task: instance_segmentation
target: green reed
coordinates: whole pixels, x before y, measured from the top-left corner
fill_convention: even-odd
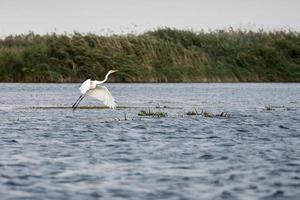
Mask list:
[[[167,28],[163,28],[137,35],[132,34],[103,36],[90,33],[84,34],[76,32],[72,34],[52,34],[40,35],[32,33],[16,35],[12,35],[0,40],[0,82],[81,82],[87,78],[100,79],[110,69],[116,69],[120,71],[110,78],[110,82],[213,82],[260,81],[300,81],[300,41],[299,32],[287,31],[275,31],[271,32],[262,30],[257,32],[229,29],[206,32],[197,32]]]

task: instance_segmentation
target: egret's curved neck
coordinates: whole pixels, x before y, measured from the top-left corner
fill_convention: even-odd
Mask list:
[[[107,73],[105,76],[105,79],[101,82],[103,83],[107,81],[109,76],[111,73]]]
[[[98,81],[97,84],[101,84],[106,82],[107,81],[109,76],[111,73],[107,73],[105,76],[105,79],[101,81]]]

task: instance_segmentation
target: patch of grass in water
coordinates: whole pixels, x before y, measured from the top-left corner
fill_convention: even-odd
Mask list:
[[[215,115],[218,117],[230,117],[230,114],[226,112],[220,112],[222,113]]]
[[[138,116],[147,117],[167,117],[167,113],[163,112],[153,112],[149,109],[148,111],[142,110],[138,113]]]
[[[194,111],[189,111],[185,114],[188,115],[201,115],[197,112],[196,108]]]
[[[269,105],[266,105],[265,108],[266,111],[270,111],[275,110],[273,106]]]
[[[207,111],[202,111],[201,114],[203,117],[214,117],[214,114]]]
[[[219,114],[214,114],[207,111],[202,111],[201,114],[203,117],[226,117],[226,118],[230,117],[230,114],[226,112],[222,112]]]
[[[264,109],[262,110],[267,111],[292,111],[296,110],[295,108],[284,106],[285,105],[279,106],[269,105],[265,105]]]
[[[202,109],[201,113],[197,112],[197,110],[193,110],[195,111],[189,111],[185,114],[190,116],[195,115],[200,115],[204,117],[230,117],[230,114],[226,112],[222,112],[219,114],[214,114],[210,112],[206,111],[203,111]]]

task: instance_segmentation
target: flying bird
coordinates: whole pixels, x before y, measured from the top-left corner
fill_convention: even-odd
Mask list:
[[[105,83],[107,80],[109,75],[113,73],[117,72],[117,70],[110,70],[106,75],[104,80],[102,81],[100,81],[88,79],[82,83],[82,84],[79,89],[81,94],[77,100],[73,105],[72,107],[74,112],[75,110],[86,95],[92,97],[101,101],[107,106],[115,110],[116,106],[115,100],[109,91],[105,86],[101,86],[101,84]]]

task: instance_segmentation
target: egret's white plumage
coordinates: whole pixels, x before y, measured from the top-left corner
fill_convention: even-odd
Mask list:
[[[109,91],[105,86],[99,86],[103,83],[107,81],[109,75],[117,71],[118,70],[110,70],[106,75],[104,80],[102,81],[100,81],[88,79],[82,83],[82,84],[79,89],[81,94],[79,98],[77,100],[73,105],[73,110],[75,110],[83,98],[87,95],[92,97],[101,101],[107,106],[114,109],[116,108],[116,104],[114,99],[110,92]]]
[[[105,105],[111,108],[116,108],[116,104],[114,99],[110,92],[109,91],[105,86],[96,86],[96,88],[94,89],[88,90],[86,94],[89,96],[90,96],[103,102],[104,104]]]
[[[87,79],[87,80],[83,82],[79,89],[81,93],[81,94],[85,94],[90,88],[91,84],[91,79]]]

